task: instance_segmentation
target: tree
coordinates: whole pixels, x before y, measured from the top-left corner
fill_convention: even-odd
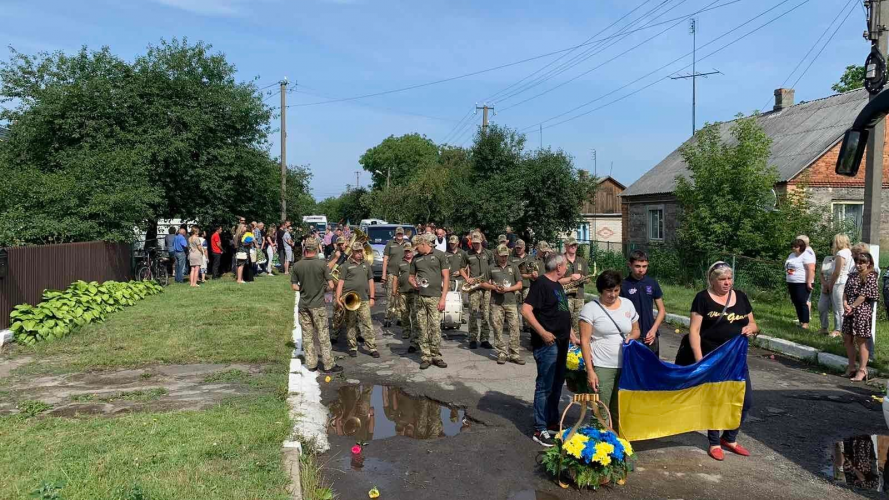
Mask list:
[[[363,219],[369,218],[372,213],[371,199],[368,190],[364,188],[357,188],[345,192],[336,197],[328,197],[317,204],[317,211],[321,214],[325,215],[330,223],[346,223],[357,224]]]
[[[470,152],[471,173],[469,182],[472,187],[464,201],[460,215],[460,227],[467,228],[479,226],[487,233],[502,232],[507,225],[513,225],[522,217],[527,201],[521,198],[525,184],[524,171],[522,167],[525,136],[511,129],[497,125],[490,125],[486,132],[478,131]]]
[[[286,191],[287,213],[287,219],[294,221],[301,221],[303,216],[315,214],[317,204],[311,195],[310,184],[312,174],[308,166],[290,166],[287,171]]]
[[[863,87],[866,74],[865,67],[856,65],[850,65],[845,68],[844,74],[840,77],[840,81],[832,85],[831,87],[834,91],[842,93]]]
[[[774,226],[775,218],[764,205],[779,177],[776,169],[768,164],[771,140],[753,118],[739,118],[731,126],[731,140],[725,143],[720,140],[720,127],[729,125],[709,124],[697,133],[693,142],[687,143],[679,150],[688,168],[688,178],[679,175],[674,193],[682,209],[678,239],[684,255],[702,257],[717,252],[739,253],[754,257],[761,255],[773,243],[768,236]]]
[[[398,137],[390,136],[382,141],[379,145],[369,149],[360,157],[359,162],[365,171],[371,173],[374,189],[385,187],[387,182],[387,175],[390,175],[391,185],[396,186],[407,182],[411,177],[414,171],[418,166],[432,164],[438,162],[439,149],[434,142],[422,135],[415,133]]]
[[[195,219],[203,223],[230,221],[236,214],[259,220],[276,218],[280,178],[275,162],[268,156],[268,138],[271,109],[263,103],[253,84],[235,82],[235,69],[222,54],[212,53],[209,44],[175,40],[148,47],[147,53],[128,63],[113,55],[108,47],[92,52],[85,47],[73,55],[41,53],[31,57],[12,50],[9,62],[0,63],[0,101],[14,105],[0,111],[0,119],[12,123],[9,139],[0,145],[0,173],[7,181],[0,202],[0,244],[83,240],[88,239],[133,240],[135,226],[149,227],[159,218]],[[23,229],[21,216],[37,223]],[[15,240],[4,239],[4,234],[15,234]]]

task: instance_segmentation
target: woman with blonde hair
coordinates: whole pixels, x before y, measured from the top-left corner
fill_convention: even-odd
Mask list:
[[[850,241],[847,235],[841,233],[834,236],[831,248],[833,255],[825,258],[821,268],[822,276],[821,294],[818,306],[821,323],[821,331],[826,334],[829,328],[830,318],[829,311],[833,311],[834,327],[830,334],[831,337],[841,337],[843,314],[843,293],[848,276],[854,265],[852,253],[850,249]]]
[[[198,283],[201,266],[203,265],[204,254],[199,235],[199,228],[196,226],[192,226],[189,239],[188,237],[188,260],[190,268],[190,287],[199,287]]]
[[[867,380],[867,366],[869,355],[868,343],[871,338],[873,308],[879,298],[878,279],[873,256],[868,252],[863,252],[856,255],[855,260],[856,270],[849,274],[847,282],[845,286],[843,300],[844,316],[842,330],[849,363],[846,373],[853,382]],[[859,367],[855,370],[856,353],[860,360]]]

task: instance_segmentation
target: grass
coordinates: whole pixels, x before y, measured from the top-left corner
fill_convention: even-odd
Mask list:
[[[319,463],[317,456],[313,453],[308,451],[300,454],[300,485],[303,498],[309,500],[333,500],[338,497],[333,491],[329,484],[324,480],[322,471],[323,465]]]
[[[752,303],[754,314],[763,334],[796,342],[838,355],[845,356],[845,350],[841,338],[831,338],[817,333],[820,327],[817,315],[817,292],[813,298],[812,322],[809,331],[800,330],[796,325],[796,314],[788,296],[784,293],[777,291],[749,293],[748,296]],[[685,287],[660,283],[664,296],[665,306],[668,312],[688,316],[694,296],[699,290]],[[877,324],[877,338],[875,358],[868,363],[882,372],[889,370],[889,325],[881,319]]]
[[[25,400],[18,403],[17,407],[20,411],[22,416],[26,418],[35,416],[52,408],[52,405],[41,401],[33,400]]]
[[[109,498],[141,498],[162,499],[197,498],[230,499],[288,499],[289,478],[281,465],[280,448],[290,429],[286,403],[271,394],[251,397],[233,398],[209,410],[160,413],[137,413],[114,418],[98,417],[84,419],[0,417],[0,458],[4,471],[0,487],[0,499],[25,498],[45,485],[64,485],[55,492],[66,500]]]
[[[73,395],[70,399],[77,402],[87,402],[92,401],[111,402],[119,400],[145,402],[155,400],[163,396],[168,394],[168,390],[161,387],[145,390],[140,390],[120,392],[109,395],[91,394],[92,393]]]
[[[58,341],[40,343],[33,347],[17,346],[16,353],[35,357],[35,361],[18,369],[16,375],[33,375],[79,371],[86,369],[111,369],[142,366],[150,364],[223,363],[239,362],[250,363],[280,363],[289,358],[291,349],[288,345],[293,322],[293,296],[285,277],[261,277],[251,284],[239,285],[229,280],[207,283],[197,290],[184,285],[171,285],[161,294],[147,298],[133,306],[113,314],[103,323],[89,325]]]

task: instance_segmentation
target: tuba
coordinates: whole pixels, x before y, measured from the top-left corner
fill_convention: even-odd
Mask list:
[[[568,295],[575,293],[579,288],[587,283],[592,279],[593,275],[588,275],[576,280],[571,281],[565,285],[564,290],[565,294]]]
[[[473,284],[469,284],[469,282],[462,284],[461,289],[462,292],[470,292],[475,290],[479,288],[483,282],[484,275],[476,277],[471,278],[474,282]]]
[[[355,242],[359,242],[363,244],[364,261],[369,265],[372,265],[374,261],[374,252],[371,246],[368,242],[369,238],[364,232],[359,229],[355,229],[346,244],[347,251],[351,253],[351,247]]]
[[[358,294],[353,291],[348,291],[342,298],[342,304],[338,303],[335,306],[333,322],[333,326],[334,330],[338,330],[341,327],[344,320],[346,311],[355,311],[361,306],[361,300]]]

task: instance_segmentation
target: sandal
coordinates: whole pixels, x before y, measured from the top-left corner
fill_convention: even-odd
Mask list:
[[[867,370],[863,370],[859,369],[856,373],[855,377],[851,378],[850,381],[855,382],[860,382],[862,381],[867,382],[868,380],[868,374]],[[862,372],[865,375],[861,376]]]

